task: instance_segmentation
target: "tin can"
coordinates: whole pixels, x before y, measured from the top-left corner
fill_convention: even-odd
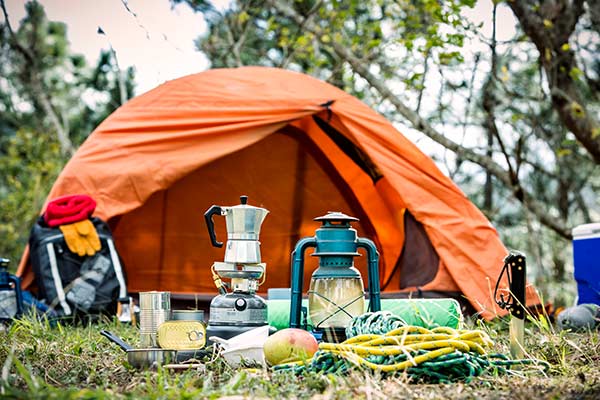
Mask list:
[[[169,320],[170,316],[170,292],[149,291],[151,292],[141,292],[139,295],[140,319],[140,345],[144,348],[159,347],[156,336],[159,325]]]
[[[197,321],[204,322],[204,310],[171,310],[171,320]]]
[[[157,341],[160,347],[177,350],[193,350],[203,348],[206,343],[206,329],[204,323],[197,321],[174,320],[176,321],[167,321],[159,326],[157,334]]]

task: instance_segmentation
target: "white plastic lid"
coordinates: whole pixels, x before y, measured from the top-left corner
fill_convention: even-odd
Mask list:
[[[591,223],[587,224],[583,224],[575,227],[572,231],[573,237],[576,238],[583,236],[590,236],[594,237],[596,236],[600,237],[600,223]]]

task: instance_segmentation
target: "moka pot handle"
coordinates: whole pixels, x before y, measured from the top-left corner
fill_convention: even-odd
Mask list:
[[[217,241],[215,230],[214,223],[212,216],[216,214],[218,215],[222,215],[222,208],[216,205],[212,205],[204,214],[205,221],[207,226],[212,245],[219,248],[223,247],[223,242]]]

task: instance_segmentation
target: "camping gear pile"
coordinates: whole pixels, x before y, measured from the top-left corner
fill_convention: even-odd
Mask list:
[[[247,204],[248,196],[240,196],[241,204],[231,207],[213,206],[208,209],[204,215],[212,245],[219,248],[224,245],[216,239],[214,223],[212,219],[213,215],[224,215],[226,219],[227,231],[227,241],[224,262],[215,262],[211,268],[213,279],[217,288],[219,295],[212,299],[210,306],[210,317],[207,329],[209,335],[227,339],[254,328],[267,325],[267,306],[265,300],[255,294],[258,288],[266,279],[266,264],[261,262],[259,235],[261,226],[268,212],[266,209],[252,206]],[[221,278],[232,279],[230,284],[224,283]],[[227,285],[232,289],[231,293],[227,293]]]
[[[291,370],[297,373],[306,371],[343,374],[355,369],[367,369],[388,374],[405,373],[411,380],[432,383],[446,383],[460,381],[468,382],[473,378],[486,373],[506,373],[510,367],[520,365],[534,365],[546,370],[551,366],[545,361],[529,359],[511,360],[501,354],[488,354],[488,350],[493,344],[487,333],[480,330],[458,330],[447,327],[439,327],[430,330],[422,327],[403,325],[402,319],[385,312],[365,314],[352,320],[347,329],[348,339],[342,343],[321,343],[318,350],[312,358],[274,366],[274,371]],[[368,332],[356,335],[355,332]]]
[[[99,333],[116,344],[127,353],[128,363],[137,369],[154,368],[165,365],[173,366],[191,360],[196,360],[207,354],[203,349],[206,344],[206,328],[203,321],[197,319],[200,314],[197,310],[171,310],[170,297],[170,292],[151,291],[140,293],[140,348],[134,348],[112,333],[104,330]]]
[[[263,261],[269,266],[268,279],[259,289],[258,295],[270,288],[288,287],[291,280],[289,257],[301,237],[312,236],[320,224],[312,219],[334,209],[361,219],[352,223],[359,236],[371,239],[379,251],[381,292],[388,297],[452,297],[488,320],[506,313],[495,306],[488,284],[496,278],[506,250],[493,226],[466,196],[432,161],[388,121],[358,99],[325,82],[300,73],[273,68],[245,67],[230,69],[214,69],[173,80],[127,102],[98,126],[63,169],[48,195],[48,200],[83,192],[97,201],[95,216],[109,223],[127,276],[128,291],[135,293],[152,290],[212,298],[215,290],[209,266],[224,256],[203,233],[196,216],[214,204],[233,204],[242,187],[255,206],[267,206],[273,214],[260,232]],[[29,251],[24,254],[17,275],[21,277],[26,290],[35,286]],[[317,264],[315,257],[307,257],[305,288]],[[364,280],[367,275],[367,262],[355,262]],[[527,292],[527,304],[540,304],[533,290]]]
[[[131,347],[107,333],[137,363],[136,352],[147,358],[136,365],[145,367],[191,358],[211,340],[232,366],[247,358],[264,363],[257,350],[269,332],[270,321],[326,335],[318,353],[310,360],[276,368],[343,372],[359,366],[390,373],[404,371],[412,376],[438,382],[469,379],[491,369],[499,370],[515,363],[525,363],[487,354],[491,341],[484,332],[460,330],[461,313],[453,300],[430,301],[382,299],[380,293],[406,297],[453,296],[486,320],[512,312],[513,351],[522,350],[524,305],[539,305],[535,290],[525,291],[525,263],[505,259],[506,277],[498,285],[509,286],[514,298],[496,304],[488,289],[506,250],[494,228],[461,190],[425,155],[381,116],[345,92],[308,76],[272,68],[248,67],[235,69],[217,69],[171,81],[121,106],[89,136],[61,173],[49,195],[47,208],[32,230],[31,238],[18,270],[24,289],[37,287],[38,295],[61,316],[113,312],[116,303],[121,321],[134,321],[135,305],[127,293],[125,271],[131,292],[140,293],[140,349]],[[203,317],[175,318],[166,294],[192,294],[212,299],[208,327],[204,332]],[[244,195],[237,206],[219,207],[238,195],[243,186],[257,205],[268,204],[274,214],[262,228],[268,210],[248,204]],[[290,299],[265,302],[258,290],[288,286],[291,281]],[[224,259],[218,239],[224,232],[212,219],[216,215],[226,216],[227,238]],[[196,216],[204,208],[209,235],[202,235]],[[267,282],[259,237],[272,265]],[[361,248],[367,252],[366,261],[353,263]],[[362,276],[368,276],[368,304],[365,298]],[[586,246],[595,236],[575,236]],[[403,309],[394,315],[378,311],[396,307]],[[304,258],[305,250],[315,247],[314,257]],[[303,287],[309,287],[307,302],[302,301]],[[333,211],[319,218],[325,206]],[[145,303],[148,290],[154,300]],[[438,308],[448,310],[448,315],[434,311]],[[427,313],[431,318],[415,323]]]

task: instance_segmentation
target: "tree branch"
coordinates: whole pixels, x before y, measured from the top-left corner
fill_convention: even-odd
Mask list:
[[[311,19],[314,13],[320,8],[322,4],[322,0],[318,0],[304,16],[304,21],[298,28],[295,33],[294,38],[291,42],[295,42],[300,36],[304,30],[304,24]],[[292,60],[298,49],[298,46],[292,48],[292,51],[283,59],[279,65],[280,68],[287,68],[288,64]]]
[[[447,138],[439,132],[425,120],[402,102],[400,98],[393,94],[388,85],[373,75],[365,64],[360,61],[347,47],[334,41],[331,45],[340,58],[345,61],[376,90],[395,107],[397,111],[417,129],[438,143],[455,153],[462,158],[478,164],[491,173],[513,191],[521,189],[515,186],[509,174],[491,158],[477,153]],[[523,194],[520,200],[524,205],[536,215],[543,224],[549,227],[565,238],[570,240],[571,232],[558,220],[549,215],[546,209],[536,202],[534,198],[521,188]],[[282,14],[292,19],[298,24],[302,24],[304,19],[290,7],[281,0],[269,0],[270,4]],[[322,30],[309,21],[305,24],[305,28],[311,32],[321,41]],[[324,46],[329,44],[321,42]]]
[[[429,48],[428,47],[424,58],[424,69],[422,78],[420,84],[419,92],[417,100],[417,105],[415,111],[418,114],[420,111],[423,93],[424,93],[426,77],[428,72],[429,59],[430,57],[431,49]]]

